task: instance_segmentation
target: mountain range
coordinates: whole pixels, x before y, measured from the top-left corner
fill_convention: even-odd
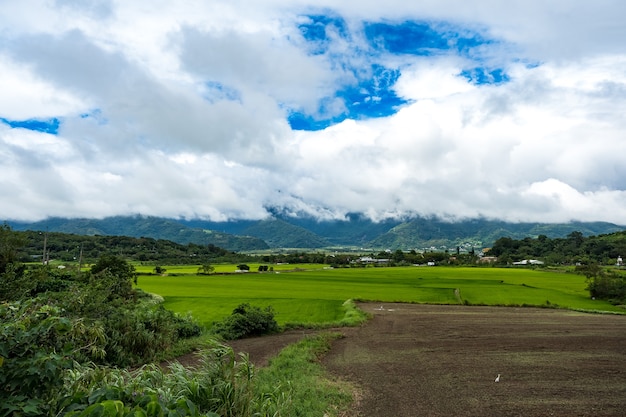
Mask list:
[[[14,230],[31,230],[57,232],[85,235],[110,235],[164,239],[180,243],[212,244],[233,251],[254,251],[283,248],[300,249],[343,249],[376,250],[445,249],[458,247],[462,249],[490,247],[499,237],[510,237],[514,239],[532,238],[542,235],[552,238],[564,237],[576,230],[586,236],[605,234],[626,230],[626,226],[603,222],[537,223],[516,223],[484,219],[475,219],[452,222],[436,218],[418,217],[400,220],[387,220],[376,222],[357,214],[348,215],[346,220],[321,221],[305,216],[296,217],[276,212],[272,217],[262,220],[242,220],[223,222],[171,219],[139,215],[110,217],[102,219],[76,219],[52,218],[33,223],[7,222]]]

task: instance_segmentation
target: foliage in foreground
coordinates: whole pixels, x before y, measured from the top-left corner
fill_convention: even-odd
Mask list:
[[[187,317],[179,316],[152,302],[150,296],[131,287],[137,276],[133,266],[117,256],[104,256],[86,273],[67,271],[45,265],[26,268],[16,255],[23,242],[4,225],[0,230],[0,364],[0,415],[55,415],[60,403],[67,375],[88,363],[109,366],[125,366],[146,363],[171,350],[180,339],[200,335],[201,327]]]
[[[167,371],[156,365],[146,365],[134,373],[126,370],[110,369],[84,368],[78,372],[71,373],[66,381],[66,386],[71,394],[63,400],[60,411],[69,417],[102,416],[251,416],[254,405],[252,383],[254,375],[254,368],[246,356],[237,356],[228,346],[216,345],[199,353],[201,359],[197,368],[189,369],[179,364],[172,364]]]
[[[319,356],[328,350],[335,335],[326,334],[306,339],[285,349],[266,367],[257,372],[246,355],[236,355],[231,348],[217,343],[201,351],[199,365],[194,368],[186,368],[175,362],[167,370],[155,365],[147,365],[135,371],[123,369],[99,367],[92,364],[75,364],[60,368],[48,375],[59,380],[54,391],[42,396],[23,407],[17,408],[15,404],[3,403],[0,415],[53,415],[73,417],[112,416],[180,416],[271,417],[335,415],[338,409],[347,406],[351,399],[348,388],[327,380],[318,361]],[[32,387],[36,386],[35,377],[32,381]]]
[[[120,363],[125,364],[154,358],[161,350],[166,350],[178,337],[177,320],[182,320],[184,324],[179,329],[188,329],[189,323],[161,307],[132,309],[128,307],[118,310],[108,310],[109,315],[98,320],[88,315],[76,316],[48,296],[39,297],[0,304],[0,320],[3,324],[0,333],[0,416],[17,415],[54,415],[59,407],[67,376],[89,363],[116,365]]]

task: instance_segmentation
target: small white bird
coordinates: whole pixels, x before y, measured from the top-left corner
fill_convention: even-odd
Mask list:
[[[495,379],[495,381],[497,384],[500,380],[500,375],[499,373]]]

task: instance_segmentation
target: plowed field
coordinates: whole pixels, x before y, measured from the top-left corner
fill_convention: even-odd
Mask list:
[[[363,327],[338,329],[345,336],[334,342],[331,351],[322,359],[322,363],[330,374],[339,379],[351,381],[358,389],[349,417],[489,416],[587,416],[591,417],[626,416],[626,316],[588,314],[552,309],[446,306],[403,304],[360,304],[361,308],[374,315]],[[278,335],[235,341],[232,348],[239,352],[248,352],[252,361],[262,366],[285,346],[306,336],[307,332],[290,332]],[[499,373],[500,381],[494,382]]]
[[[351,381],[362,389],[353,414],[360,416],[569,416],[626,416],[626,316],[592,315],[561,310],[543,309],[450,306],[394,304],[382,305],[365,304],[360,307],[374,315],[374,319],[361,328],[346,332],[344,338],[335,342],[332,349],[323,362],[329,372],[343,379]],[[500,381],[496,383],[495,378],[499,373]]]

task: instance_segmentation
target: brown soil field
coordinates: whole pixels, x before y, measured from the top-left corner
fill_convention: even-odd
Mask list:
[[[484,416],[626,416],[626,316],[586,314],[563,310],[526,308],[397,304],[360,304],[361,308],[374,316],[363,327],[338,329],[344,336],[334,342],[331,350],[321,361],[329,374],[356,387],[355,402],[349,414],[353,417]],[[306,332],[290,332],[278,335],[237,341],[231,344],[236,352],[248,352],[252,361],[262,366],[285,346],[307,336]],[[494,381],[500,373],[499,383]]]
[[[360,307],[374,316],[370,322],[336,342],[323,362],[328,371],[340,378],[354,383],[362,390],[354,415],[363,416],[618,416],[626,416],[626,316],[582,314],[565,310],[395,304],[385,306],[365,304]],[[496,383],[495,378],[499,373],[500,381]]]

